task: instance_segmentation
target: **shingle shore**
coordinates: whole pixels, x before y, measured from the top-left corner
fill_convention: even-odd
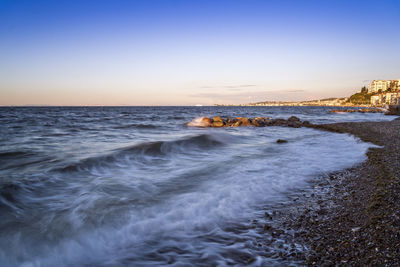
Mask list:
[[[386,122],[355,122],[315,125],[307,123],[301,123],[296,117],[296,126],[354,135],[365,141],[381,146],[377,148],[370,148],[367,154],[368,158],[365,162],[355,167],[316,178],[310,183],[310,189],[306,188],[289,194],[288,201],[284,201],[276,206],[266,208],[264,219],[253,220],[248,228],[256,229],[264,238],[255,240],[260,250],[265,257],[275,259],[284,266],[298,265],[321,266],[400,266],[400,119]],[[250,255],[245,255],[237,261],[241,264],[250,264],[256,260]],[[276,126],[273,119],[260,126]],[[258,119],[252,119],[249,124],[231,125],[234,126],[257,126],[250,123]],[[209,125],[220,120],[213,118],[207,127],[223,127]],[[281,120],[286,122],[282,126],[294,127],[287,124],[286,120]],[[223,121],[223,126],[228,125]]]
[[[311,125],[311,128],[341,133],[347,133],[358,136],[361,140],[383,146],[379,148],[372,148],[367,152],[368,160],[357,167],[329,176],[326,183],[321,184],[328,192],[318,199],[299,201],[301,208],[297,207],[300,212],[289,216],[294,220],[289,220],[288,225],[298,232],[295,240],[310,248],[305,260],[306,265],[327,266],[400,266],[400,119],[387,122],[362,122],[340,123],[321,125]]]

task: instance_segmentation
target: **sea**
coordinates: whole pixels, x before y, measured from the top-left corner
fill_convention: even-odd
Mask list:
[[[288,118],[292,116],[315,123],[393,120],[384,114],[342,113],[329,113],[329,107],[202,107],[0,107],[0,266],[188,266],[279,266],[283,261],[261,241],[272,237],[251,227],[253,220],[262,219],[268,208],[284,202],[289,192],[306,187],[316,177],[354,166],[366,160],[366,152],[372,145],[353,136],[305,128],[269,127],[204,128],[188,127],[186,123],[203,116]],[[288,143],[278,144],[276,139],[286,139]],[[297,261],[288,264],[299,265]],[[306,249],[299,244],[298,249]]]

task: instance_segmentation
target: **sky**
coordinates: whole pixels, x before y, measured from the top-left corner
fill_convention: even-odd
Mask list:
[[[0,0],[0,105],[189,105],[236,104],[263,101],[292,101],[349,96],[374,79],[400,79],[400,0],[210,0],[144,0],[140,1],[102,0],[89,1],[79,0],[36,1]]]

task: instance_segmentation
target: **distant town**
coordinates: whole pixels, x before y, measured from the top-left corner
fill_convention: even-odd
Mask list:
[[[349,97],[337,98],[329,98],[317,100],[303,101],[295,101],[291,102],[285,101],[267,101],[244,104],[236,105],[222,105],[216,104],[216,106],[363,106],[367,107],[374,106],[378,107],[386,105],[400,105],[400,79],[396,79],[394,80],[373,80],[369,85],[369,87],[362,87],[360,91]]]

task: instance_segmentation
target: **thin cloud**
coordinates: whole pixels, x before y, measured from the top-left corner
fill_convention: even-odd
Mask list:
[[[243,88],[254,87],[258,85],[252,84],[241,84],[239,85],[233,85],[217,86],[202,86],[199,88],[211,89],[215,89],[219,88],[226,89],[236,89]]]
[[[257,85],[251,84],[244,84],[246,85],[242,85],[238,86],[243,88],[244,87],[254,87]]]
[[[301,89],[291,89],[287,90],[284,90],[279,92],[285,92],[292,93],[301,92],[305,92],[305,90]]]
[[[273,95],[278,95],[290,93],[301,93],[306,92],[305,90],[301,89],[292,89],[290,90],[281,90],[259,91],[252,91],[228,93],[216,92],[203,92],[191,94],[190,93],[189,97],[204,98],[217,98],[230,99],[236,98],[257,97],[265,97],[263,98],[269,97]]]

